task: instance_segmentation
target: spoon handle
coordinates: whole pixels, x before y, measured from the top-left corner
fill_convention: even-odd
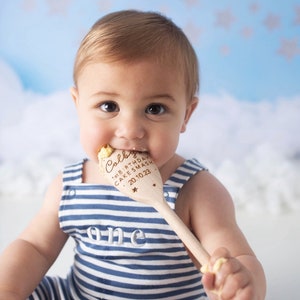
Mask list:
[[[171,227],[185,245],[193,255],[195,258],[202,266],[208,263],[210,256],[206,250],[203,247],[200,242],[184,223],[176,213],[171,208],[165,200],[160,202],[155,203],[154,207],[162,216]]]

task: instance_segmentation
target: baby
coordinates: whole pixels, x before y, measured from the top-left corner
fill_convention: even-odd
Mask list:
[[[43,206],[28,226],[12,244],[7,247],[0,258],[0,300],[23,299],[212,299],[264,300],[266,287],[263,269],[236,223],[233,203],[224,186],[195,159],[186,159],[176,153],[180,134],[185,132],[188,122],[198,103],[197,93],[199,85],[197,57],[185,34],[169,19],[157,13],[129,10],[109,14],[97,21],[82,41],[77,54],[74,67],[74,86],[70,91],[78,113],[81,142],[88,158],[65,168],[51,183],[46,193]],[[115,149],[146,152],[157,165],[164,183],[164,193],[167,202],[199,240],[210,255],[209,265],[203,275],[200,271],[200,266],[171,228],[152,206],[137,202],[125,196],[107,182],[99,170],[97,157],[100,148],[108,143]],[[70,235],[75,241],[74,262],[66,278],[44,276],[54,262]],[[215,261],[222,261],[216,273],[211,271]],[[139,168],[133,162],[131,168]]]

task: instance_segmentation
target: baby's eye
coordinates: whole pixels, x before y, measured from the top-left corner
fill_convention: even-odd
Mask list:
[[[146,113],[154,115],[158,115],[163,114],[166,110],[166,108],[161,104],[150,104],[146,109]]]
[[[100,105],[99,106],[100,109],[105,112],[115,112],[119,111],[119,107],[118,106],[115,102],[111,101],[106,101],[108,102],[105,102]]]

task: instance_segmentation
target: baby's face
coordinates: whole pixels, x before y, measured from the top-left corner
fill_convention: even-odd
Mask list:
[[[182,74],[172,68],[167,68],[148,60],[129,64],[121,62],[113,63],[93,63],[86,66],[81,73],[78,79],[77,89],[72,89],[72,94],[75,101],[79,117],[81,142],[90,160],[97,161],[98,150],[105,144],[110,144],[113,148],[142,151],[147,151],[158,166],[163,166],[174,154],[177,147],[180,133],[184,131],[186,123],[196,103],[186,99],[185,87]]]

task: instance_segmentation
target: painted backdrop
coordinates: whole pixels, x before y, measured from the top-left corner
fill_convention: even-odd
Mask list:
[[[294,0],[244,0],[209,1],[201,0],[155,0],[151,1],[129,0],[24,0],[0,1],[0,57],[10,64],[20,77],[24,87],[38,92],[47,93],[66,88],[71,84],[71,77],[74,55],[80,40],[94,22],[103,15],[114,10],[135,8],[135,9],[160,11],[174,20],[189,36],[198,53],[202,70],[202,91],[212,93],[223,91],[229,92],[241,99],[253,101],[270,100],[280,96],[293,96],[299,94],[300,90],[299,78],[300,60],[300,0]]]
[[[238,207],[260,211],[282,212],[286,209],[300,209],[299,171],[300,143],[299,133],[300,121],[300,0],[226,0],[222,1],[190,0],[96,0],[13,0],[0,2],[0,196],[22,197],[34,194],[42,194],[51,177],[66,163],[83,155],[78,140],[78,128],[75,111],[70,99],[68,89],[72,84],[72,66],[76,50],[83,36],[98,18],[109,12],[122,9],[135,9],[160,11],[174,20],[186,33],[196,49],[201,64],[201,78],[200,105],[186,133],[182,137],[179,152],[187,156],[195,156],[210,168],[229,188]]]

